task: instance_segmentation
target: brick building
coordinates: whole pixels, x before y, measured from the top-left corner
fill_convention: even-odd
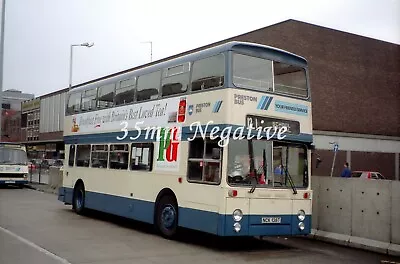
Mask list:
[[[1,117],[1,123],[2,121],[1,130],[1,141],[16,142],[20,141],[21,125],[21,102],[30,99],[34,98],[34,94],[27,94],[17,90],[11,89],[2,92]]]
[[[314,25],[294,20],[289,20],[222,41],[237,40],[254,42],[280,48],[300,55],[306,58],[309,63],[311,89],[313,108],[314,141],[316,145],[317,151],[323,161],[317,170],[313,164],[313,175],[330,175],[333,158],[332,146],[328,142],[338,142],[339,147],[333,175],[339,175],[345,161],[350,163],[352,170],[367,170],[380,171],[387,177],[391,179],[399,179],[400,161],[399,155],[400,145],[400,45],[343,32]]]

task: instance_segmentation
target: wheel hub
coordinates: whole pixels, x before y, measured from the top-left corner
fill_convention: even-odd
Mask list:
[[[172,227],[174,223],[176,214],[174,209],[171,205],[167,205],[162,211],[161,216],[161,221],[163,226],[168,229]]]

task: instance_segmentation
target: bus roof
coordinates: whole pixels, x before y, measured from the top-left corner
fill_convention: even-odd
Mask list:
[[[82,84],[82,85],[73,87],[69,93],[78,92],[90,88],[105,85],[116,82],[122,78],[129,78],[135,76],[152,72],[164,68],[177,65],[185,62],[197,60],[221,53],[227,51],[247,52],[253,55],[261,54],[262,53],[267,54],[272,57],[279,58],[285,57],[289,61],[305,66],[307,65],[307,61],[305,58],[287,51],[273,47],[249,42],[232,41],[226,43],[208,48],[195,52],[168,60],[146,66],[142,65],[131,69],[126,72],[117,73]]]

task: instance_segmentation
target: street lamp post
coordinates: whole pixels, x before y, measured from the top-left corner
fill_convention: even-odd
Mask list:
[[[89,48],[95,45],[93,44],[95,43],[90,43],[84,42],[86,43],[78,44],[71,44],[70,49],[70,60],[69,83],[69,90],[71,90],[72,86],[72,74],[73,56],[73,47],[80,46]]]
[[[1,7],[1,12],[0,39],[0,140],[1,142],[2,128],[2,112],[3,108],[2,107],[3,99],[2,95],[3,89],[3,73],[4,53],[4,34],[5,20],[5,16],[6,0],[2,0]]]

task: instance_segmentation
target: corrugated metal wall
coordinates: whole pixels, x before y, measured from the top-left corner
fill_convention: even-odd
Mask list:
[[[40,133],[45,133],[63,131],[63,126],[65,111],[65,101],[66,93],[59,94],[48,97],[41,99],[40,108]]]

